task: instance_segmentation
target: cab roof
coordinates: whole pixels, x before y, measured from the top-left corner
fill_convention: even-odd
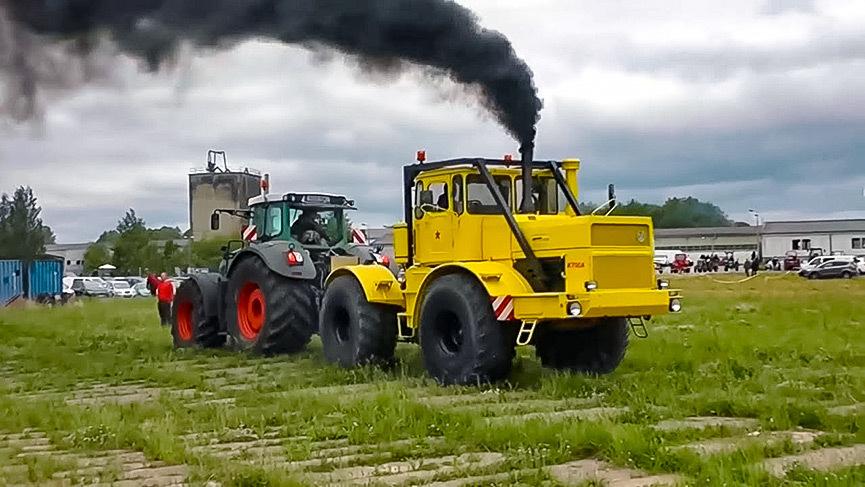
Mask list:
[[[249,199],[248,204],[252,206],[268,203],[281,202],[287,203],[289,207],[301,208],[336,209],[340,209],[355,210],[355,202],[346,198],[345,196],[326,193],[287,193],[282,195],[274,194],[270,194],[260,195]]]
[[[404,174],[407,180],[413,180],[419,176],[448,174],[465,171],[474,171],[478,163],[486,165],[493,174],[514,173],[521,171],[522,163],[516,160],[473,158],[461,158],[441,161],[417,163],[404,166]],[[537,171],[550,170],[554,167],[560,167],[562,162],[549,160],[545,161],[534,160],[532,164],[533,169]]]

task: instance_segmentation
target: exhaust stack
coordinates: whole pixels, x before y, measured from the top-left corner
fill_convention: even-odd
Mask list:
[[[533,187],[533,174],[532,176],[534,144],[533,142],[525,142],[520,149],[522,156],[522,172],[523,188],[522,201],[519,209],[520,213],[535,213],[535,208],[532,191]]]

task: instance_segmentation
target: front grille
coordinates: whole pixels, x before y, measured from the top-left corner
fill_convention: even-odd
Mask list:
[[[593,278],[599,289],[650,288],[654,288],[655,274],[652,256],[619,256],[614,255],[610,256],[594,256],[593,261]]]
[[[591,230],[592,246],[636,246],[643,247],[652,245],[651,238],[648,225],[618,224],[594,224]]]

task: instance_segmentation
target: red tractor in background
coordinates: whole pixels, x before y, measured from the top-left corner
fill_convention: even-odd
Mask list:
[[[681,253],[675,255],[674,259],[671,265],[671,273],[690,273],[694,265],[693,261],[685,253]]]

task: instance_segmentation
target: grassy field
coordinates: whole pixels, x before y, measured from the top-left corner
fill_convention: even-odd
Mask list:
[[[569,375],[541,369],[530,347],[521,350],[509,382],[486,388],[441,388],[426,378],[416,346],[400,345],[395,370],[344,371],[325,364],[317,341],[301,356],[262,359],[218,351],[173,351],[168,331],[160,327],[151,300],[87,302],[62,308],[0,310],[0,485],[116,482],[120,485],[317,485],[322,484],[441,485],[865,485],[865,280],[816,282],[762,276],[741,285],[719,284],[700,276],[673,281],[687,296],[685,312],[650,322],[648,339],[633,338],[625,363],[612,375],[598,378]]]

